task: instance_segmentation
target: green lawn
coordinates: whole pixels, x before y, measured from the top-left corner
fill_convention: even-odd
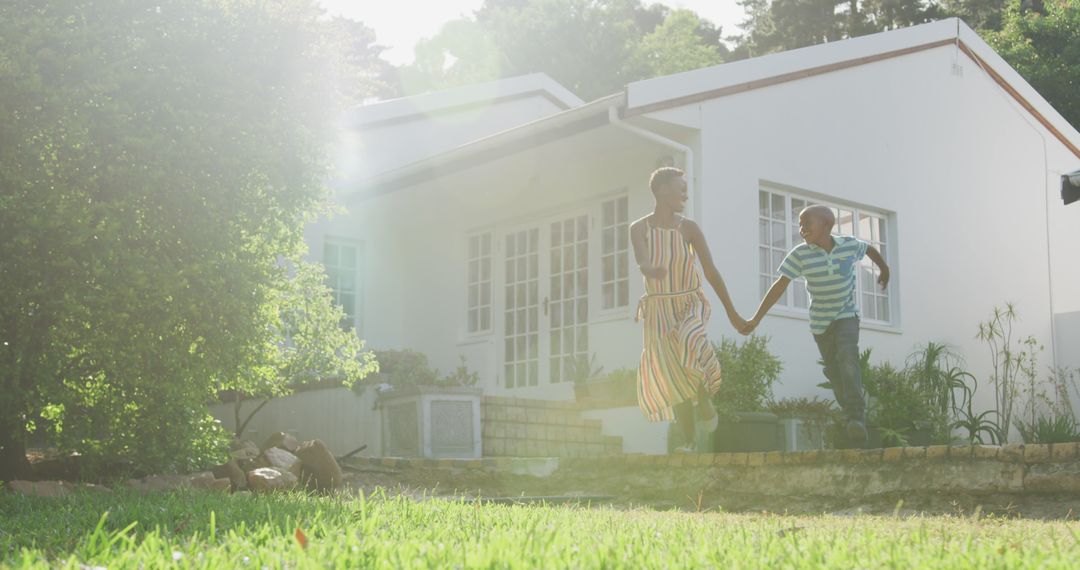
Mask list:
[[[793,517],[769,514],[694,513],[570,506],[506,506],[440,500],[418,501],[395,496],[350,500],[299,496],[230,496],[194,492],[140,496],[81,495],[57,500],[0,495],[0,566],[19,568],[71,567],[142,568],[174,567],[247,568],[367,568],[1026,568],[1076,568],[1080,559],[1080,530],[1075,523],[969,517]],[[295,537],[298,527],[307,538],[306,550]]]

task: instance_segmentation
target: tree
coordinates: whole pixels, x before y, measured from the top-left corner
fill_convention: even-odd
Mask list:
[[[705,23],[694,13],[688,10],[674,10],[652,32],[643,37],[636,49],[634,60],[638,68],[642,70],[641,75],[647,77],[656,77],[721,64],[727,51],[726,47],[716,38],[714,43],[704,43],[698,33]]]
[[[1002,17],[1007,0],[941,0],[940,6],[945,16],[961,18],[966,24],[976,30],[1000,30]]]
[[[402,70],[404,90],[411,93],[537,72],[543,72],[587,100],[619,92],[627,83],[665,73],[721,62],[726,50],[719,41],[720,29],[688,12],[670,9],[657,3],[645,9],[639,0],[487,0],[473,16],[447,23],[434,38],[418,43],[416,62]]]
[[[927,22],[940,17],[941,13],[936,4],[922,0],[739,0],[749,18],[740,26],[745,33],[735,38],[738,47],[734,50],[734,57],[750,57],[844,39]]]
[[[473,19],[460,19],[447,22],[433,38],[421,40],[416,46],[414,63],[399,70],[403,92],[413,94],[463,85],[493,81],[503,76],[503,69],[506,64],[504,55],[485,29]]]
[[[1046,0],[1041,12],[1035,9],[1024,9],[1025,4],[1019,0],[1011,0],[1005,9],[1001,31],[985,31],[982,35],[993,48],[1011,65],[1076,128],[1080,128],[1080,64],[1080,0]]]
[[[258,366],[282,370],[271,356],[282,344],[280,321],[296,281],[290,281],[288,260],[298,260],[302,247],[301,227],[324,200],[325,152],[343,97],[332,80],[335,67],[315,7],[307,0],[230,2],[191,0],[149,4],[136,0],[69,0],[61,3],[0,3],[0,165],[0,342],[0,480],[23,472],[26,430],[49,428],[61,446],[89,456],[127,460],[142,470],[194,468],[216,458],[221,434],[205,406],[219,387],[242,383]],[[356,346],[330,347],[347,361]]]
[[[349,386],[379,369],[373,352],[362,352],[363,344],[356,335],[355,329],[341,326],[346,317],[342,308],[330,302],[331,295],[322,266],[300,262],[293,264],[290,277],[282,281],[267,306],[272,310],[270,322],[276,341],[262,344],[263,353],[254,355],[255,359],[237,376],[226,379],[218,388],[218,393],[231,393],[234,397],[234,435],[239,437],[252,417],[274,398],[289,394],[299,385],[316,382],[335,382]],[[264,399],[257,407],[241,419],[241,402],[244,395]]]
[[[375,31],[360,22],[340,17],[335,17],[319,24],[326,45],[324,49],[336,64],[335,73],[331,76],[336,82],[335,88],[344,95],[349,103],[359,104],[374,98],[386,98],[398,95],[395,68],[380,56],[386,47],[376,44]]]

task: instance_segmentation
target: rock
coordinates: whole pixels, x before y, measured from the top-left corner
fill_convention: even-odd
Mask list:
[[[302,462],[302,468],[301,479],[305,482],[309,489],[324,491],[334,489],[342,483],[344,477],[341,469],[333,455],[321,440],[316,439],[302,443],[296,450],[296,454]]]
[[[202,489],[216,491],[229,491],[232,482],[227,478],[216,478],[212,472],[200,472],[189,477],[188,484],[192,489]]]
[[[247,483],[245,472],[240,467],[237,460],[231,459],[224,464],[214,468],[213,472],[214,478],[225,478],[229,479],[231,483],[231,487],[234,492],[246,489]]]
[[[247,473],[247,480],[249,488],[253,491],[258,492],[265,492],[289,490],[295,487],[297,483],[297,477],[288,471],[283,472],[275,468],[267,467],[252,470]]]
[[[301,473],[302,462],[298,457],[283,449],[272,447],[265,450],[257,462],[260,467],[272,467],[284,472],[285,471],[289,472],[299,477]]]
[[[189,485],[189,481],[187,477],[180,475],[152,475],[139,479],[132,479],[127,481],[127,484],[139,493],[144,494],[151,492],[162,492],[174,490]]]
[[[260,448],[263,452],[272,448],[279,448],[294,454],[299,444],[295,437],[290,434],[283,432],[278,432],[269,436]]]
[[[244,466],[244,462],[247,461],[249,462],[254,460],[259,456],[261,452],[256,444],[248,440],[244,440],[234,439],[230,446],[230,457],[237,460],[242,468]]]
[[[28,496],[51,497],[60,497],[68,495],[75,491],[75,486],[61,481],[40,481],[34,482],[22,480],[14,480],[6,483],[5,488],[10,492]]]

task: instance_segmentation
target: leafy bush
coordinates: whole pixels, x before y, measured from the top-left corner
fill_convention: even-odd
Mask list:
[[[477,384],[479,379],[479,374],[474,371],[470,371],[467,367],[467,362],[465,357],[461,354],[460,359],[460,364],[448,375],[438,380],[438,385],[447,386],[473,386]]]
[[[825,417],[830,416],[836,412],[835,401],[823,399],[816,396],[812,397],[785,398],[767,405],[767,411],[782,417]]]
[[[368,377],[368,383],[375,384],[385,383],[395,386],[418,385],[431,385],[436,383],[437,373],[429,364],[427,356],[420,352],[409,349],[399,350],[381,350],[375,351],[375,357],[379,365],[379,373]]]
[[[773,399],[773,387],[779,377],[782,367],[781,360],[768,350],[768,336],[752,335],[740,345],[734,340],[724,338],[718,343],[714,343],[714,348],[721,364],[723,379],[714,400],[716,408],[722,418],[733,418],[736,412],[756,412],[765,411],[766,407]]]
[[[580,384],[591,380],[600,378],[603,373],[603,367],[596,364],[596,354],[588,355],[580,354],[566,361],[564,372],[565,380],[569,380],[576,384]]]
[[[907,445],[914,432],[926,429],[930,431],[931,441],[941,443],[949,441],[950,426],[948,410],[940,408],[939,401],[941,394],[938,385],[930,381],[919,381],[920,368],[911,366],[899,369],[886,362],[874,366],[869,363],[871,350],[866,348],[861,355],[860,362],[862,367],[864,388],[868,398],[867,417],[869,424],[878,428],[882,435],[882,444],[892,446]]]
[[[1039,416],[1033,424],[1017,421],[1018,428],[1025,443],[1043,444],[1050,443],[1063,443],[1080,441],[1080,426],[1071,415],[1064,414],[1053,416]]]
[[[632,385],[636,385],[638,373],[637,368],[621,367],[609,372],[599,377],[600,380],[609,381],[615,381]]]
[[[460,356],[460,363],[452,372],[445,376],[440,376],[439,371],[431,367],[427,357],[424,353],[410,349],[375,351],[375,357],[379,365],[379,373],[367,376],[366,385],[388,384],[394,386],[428,385],[445,386],[472,386],[478,384],[479,376],[477,372],[469,370],[464,356]]]

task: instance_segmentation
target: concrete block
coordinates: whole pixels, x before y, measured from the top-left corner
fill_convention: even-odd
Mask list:
[[[1001,451],[1000,458],[1006,461],[1017,463],[1024,463],[1025,448],[1025,444],[1021,443],[1010,443],[1001,446]]]
[[[939,461],[948,459],[950,450],[948,445],[933,445],[926,448],[926,460]]]
[[[903,448],[897,447],[883,448],[882,459],[882,463],[893,463],[901,461],[903,457]]]
[[[1050,462],[1051,458],[1051,446],[1048,444],[1031,444],[1025,446],[1024,453],[1024,462],[1029,464],[1034,463],[1043,463]]]
[[[926,447],[903,447],[903,461],[914,461],[921,460],[926,458]]]
[[[972,448],[972,455],[973,459],[988,460],[999,460],[1001,456],[1001,446],[993,445],[979,445]]]

